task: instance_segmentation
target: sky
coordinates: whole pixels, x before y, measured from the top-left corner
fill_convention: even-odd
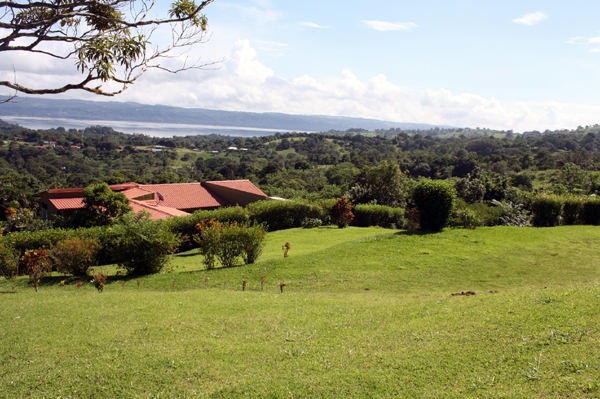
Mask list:
[[[206,63],[219,62],[204,69],[172,74],[162,71],[150,71],[124,93],[110,100],[237,111],[361,117],[395,121],[522,131],[573,128],[600,122],[600,0],[518,0],[424,0],[420,1],[390,0],[352,1],[216,0],[205,9],[210,28],[209,41],[194,47],[186,56]],[[68,64],[25,54],[10,54],[0,57],[0,77],[34,85],[50,85],[72,78],[75,72],[72,61]],[[85,93],[72,92],[59,98],[107,100]],[[154,12],[159,15],[168,9],[168,1],[160,0]],[[154,38],[160,44],[168,38],[160,34]]]

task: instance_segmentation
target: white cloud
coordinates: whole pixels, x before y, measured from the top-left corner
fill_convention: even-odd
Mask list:
[[[203,108],[238,111],[362,117],[401,122],[411,122],[441,124],[462,127],[485,127],[517,131],[568,128],[597,123],[600,107],[575,105],[552,102],[539,103],[502,101],[470,93],[453,93],[444,89],[418,91],[399,86],[389,81],[385,75],[379,74],[366,81],[359,79],[352,71],[344,70],[337,76],[319,77],[304,75],[291,79],[283,79],[276,76],[275,72],[259,61],[256,52],[248,40],[239,40],[219,70],[191,71],[174,75],[155,70],[151,70],[125,92],[113,100],[177,106],[191,108]],[[27,78],[44,84],[53,78],[27,71]],[[73,92],[61,97],[107,100],[82,93]]]
[[[600,43],[600,37],[596,37],[588,39],[588,43]]]
[[[366,25],[370,28],[380,31],[396,31],[400,30],[404,31],[408,31],[412,30],[418,26],[417,24],[410,22],[392,22],[369,20],[363,20],[362,23]]]
[[[538,12],[527,14],[519,18],[513,20],[513,22],[526,25],[534,25],[548,18],[548,15],[544,12],[539,11],[541,12]]]
[[[310,22],[299,22],[298,24],[301,26],[309,27],[314,28],[323,29],[327,29],[331,28],[331,26],[321,25],[316,23]]]

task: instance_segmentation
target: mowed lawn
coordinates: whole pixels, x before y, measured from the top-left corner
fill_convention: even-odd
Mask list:
[[[338,228],[296,229],[269,233],[265,254],[253,265],[204,272],[201,257],[193,252],[174,256],[172,273],[141,277],[112,276],[102,295],[87,281],[78,289],[73,278],[53,277],[42,280],[40,292],[36,294],[26,278],[0,281],[0,397],[14,398],[27,397],[151,397],[387,398],[392,397],[446,398],[479,397],[492,398],[573,397],[600,397],[600,227],[573,226],[542,229],[499,227],[470,230],[448,229],[434,235],[374,228]],[[284,260],[282,247],[287,242],[291,243],[290,257]],[[242,291],[242,279],[247,281],[246,291]],[[475,295],[451,295],[473,291]],[[266,278],[261,292],[261,276]],[[280,283],[287,284],[281,294]]]

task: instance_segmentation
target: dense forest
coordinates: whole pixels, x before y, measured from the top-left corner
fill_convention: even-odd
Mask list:
[[[111,184],[133,181],[144,184],[233,179],[249,179],[269,195],[310,200],[337,198],[347,193],[366,177],[364,172],[387,161],[397,166],[412,182],[421,178],[450,179],[461,192],[467,190],[475,178],[482,187],[474,199],[463,193],[462,197],[472,202],[504,198],[507,192],[531,193],[543,190],[560,194],[569,193],[593,194],[600,191],[600,125],[586,126],[571,130],[517,133],[485,129],[375,130],[353,129],[320,133],[290,133],[250,138],[221,136],[217,135],[157,138],[144,135],[119,133],[108,127],[96,126],[81,130],[69,129],[32,130],[0,121],[0,134],[4,144],[0,149],[0,206],[6,208],[14,201],[35,212],[37,204],[32,194],[51,188],[85,187],[93,183],[104,182]]]

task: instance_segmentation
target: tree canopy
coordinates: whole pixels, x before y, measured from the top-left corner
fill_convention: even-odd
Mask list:
[[[73,90],[82,90],[101,95],[112,96],[122,92],[151,67],[176,73],[183,70],[203,67],[195,63],[189,65],[185,62],[176,69],[169,69],[160,64],[162,59],[179,57],[178,50],[187,50],[193,45],[205,41],[208,24],[207,18],[201,11],[215,0],[205,0],[197,5],[194,0],[174,0],[166,16],[159,18],[150,18],[156,0],[50,0],[30,1],[16,0],[12,1],[0,1],[0,52],[36,53],[50,58],[75,61],[75,67],[83,76],[70,83],[53,87],[40,88],[26,87],[18,83],[18,71],[15,71],[15,81],[0,80],[0,84],[15,91],[30,94],[55,94]],[[152,35],[161,25],[168,25],[172,32],[172,42],[162,47],[152,43]],[[117,87],[103,88],[104,83],[116,83]]]

